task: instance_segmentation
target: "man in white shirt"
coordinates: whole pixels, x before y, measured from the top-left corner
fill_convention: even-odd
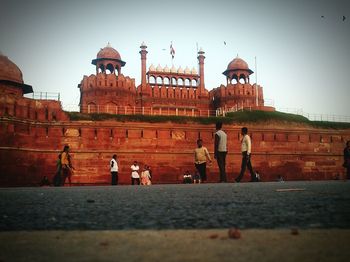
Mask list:
[[[214,157],[217,161],[219,169],[220,175],[220,181],[218,182],[227,182],[225,167],[226,165],[227,145],[227,136],[225,132],[221,130],[222,128],[222,123],[217,121],[216,126],[215,140],[214,147]]]
[[[133,165],[131,165],[131,182],[133,186],[136,182],[136,185],[140,185],[140,177],[138,171],[139,171],[139,167],[137,163],[137,161],[134,161]]]
[[[115,153],[112,157],[111,161],[110,159],[110,164],[111,180],[111,184],[114,185],[118,185],[118,169],[117,156]]]
[[[244,126],[241,130],[241,133],[243,137],[241,146],[242,158],[241,170],[240,174],[235,180],[238,184],[244,175],[247,166],[251,176],[251,182],[255,182],[257,181],[255,173],[253,170],[251,163],[251,140],[248,134],[248,128]]]

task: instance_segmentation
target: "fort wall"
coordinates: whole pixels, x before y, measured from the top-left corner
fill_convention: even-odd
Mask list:
[[[76,170],[71,182],[78,184],[110,184],[109,161],[115,152],[118,156],[120,165],[119,178],[120,184],[130,184],[130,167],[133,161],[137,160],[142,167],[145,163],[151,166],[153,173],[153,183],[181,183],[183,173],[187,170],[194,172],[193,153],[198,138],[202,138],[213,159],[214,126],[197,124],[145,123],[106,121],[51,121],[24,119],[8,116],[1,116],[0,121],[1,125],[0,130],[0,182],[1,186],[37,185],[43,176],[47,175],[51,181],[55,172],[55,165],[58,154],[65,144],[69,144],[71,148],[73,163]],[[337,176],[343,177],[344,170],[341,165],[343,161],[342,153],[345,141],[350,140],[350,130],[337,130],[315,129],[307,127],[289,127],[277,125],[264,127],[248,125],[253,144],[252,151],[252,164],[259,172],[263,181],[274,181],[280,174],[287,180],[316,180],[333,179]],[[224,129],[228,135],[227,173],[230,181],[237,176],[240,169],[240,125],[225,125]],[[208,167],[209,182],[215,182],[219,180],[219,172],[215,160],[212,165]],[[249,180],[248,172],[244,179]]]

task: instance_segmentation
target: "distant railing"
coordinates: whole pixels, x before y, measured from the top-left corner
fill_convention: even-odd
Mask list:
[[[82,112],[89,113],[107,113],[111,114],[132,115],[151,115],[174,116],[204,117],[215,116],[226,116],[226,114],[230,112],[234,112],[246,110],[254,110],[254,107],[239,105],[229,108],[219,108],[216,110],[202,110],[193,108],[175,107],[149,107],[117,106],[113,106],[109,105],[105,106],[93,105],[95,106],[86,106],[82,108]],[[350,123],[350,116],[345,116],[329,114],[311,114],[305,112],[301,109],[281,108],[277,108],[276,110],[282,112],[300,115],[305,117],[312,121],[344,122]],[[66,111],[71,111],[80,112],[80,107],[76,105],[63,105],[63,109]],[[264,106],[273,106],[273,100],[271,100]]]
[[[303,109],[283,108],[278,108],[277,110],[281,112],[295,114],[303,116],[307,118],[312,121],[317,121],[336,122],[345,122],[350,123],[350,116],[339,115],[331,114],[324,114],[308,113],[303,111]]]
[[[242,103],[238,103],[235,105],[231,107],[219,108],[216,111],[216,116],[226,116],[227,113],[240,111],[247,110],[251,111],[252,110],[257,110],[257,108],[260,108],[253,105],[249,105],[251,106],[244,105],[243,101]],[[272,99],[264,99],[264,107],[274,107],[274,100]]]
[[[166,116],[177,116],[200,117],[205,117],[216,116],[216,110],[202,110],[194,108],[178,107],[168,107],[164,106],[160,107],[148,107],[126,106],[104,105],[90,105],[81,107],[77,107],[72,105],[67,105],[63,106],[64,110],[69,111],[79,111],[85,113],[103,113],[125,115],[150,115],[155,116],[153,115]]]
[[[52,92],[32,92],[34,93],[25,94],[24,96],[28,98],[36,99],[41,100],[53,100],[60,101],[60,93]]]

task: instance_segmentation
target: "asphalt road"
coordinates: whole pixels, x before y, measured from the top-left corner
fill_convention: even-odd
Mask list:
[[[198,229],[227,228],[235,226],[242,228],[261,228],[272,229],[296,227],[301,228],[350,228],[350,182],[338,181],[322,181],[318,182],[284,182],[238,183],[176,185],[129,186],[71,187],[58,188],[54,187],[32,188],[0,188],[0,231],[35,230],[109,230],[144,229]]]

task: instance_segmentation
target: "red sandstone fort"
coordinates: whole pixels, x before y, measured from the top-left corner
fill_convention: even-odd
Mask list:
[[[58,100],[28,98],[23,95],[34,92],[32,87],[24,83],[20,69],[5,56],[0,55],[0,157],[0,186],[37,185],[43,176],[53,177],[58,153],[66,143],[70,145],[76,170],[71,182],[79,185],[90,184],[110,184],[110,175],[108,165],[111,156],[116,152],[120,162],[119,180],[121,184],[130,184],[130,166],[134,160],[152,167],[154,183],[181,183],[183,173],[187,170],[194,171],[193,154],[197,138],[202,138],[211,153],[213,149],[214,126],[191,122],[184,124],[170,122],[160,123],[108,120],[99,121],[81,120],[71,120]],[[122,69],[126,64],[117,50],[108,45],[99,51],[91,63],[96,66],[96,75],[84,76],[78,87],[80,91],[80,112],[84,114],[155,115],[166,115],[200,117],[216,116],[230,109],[243,109],[272,111],[275,109],[264,104],[263,88],[255,83],[251,84],[250,76],[253,72],[245,61],[238,57],[234,58],[223,72],[226,77],[226,84],[210,90],[206,88],[204,79],[205,53],[201,48],[198,52],[198,73],[195,67],[163,67],[150,65],[147,72],[147,47],[143,42],[140,47],[141,63],[141,82],[137,87],[134,78],[122,75]],[[317,129],[306,126],[287,125],[276,124],[252,124],[248,126],[253,143],[253,165],[260,173],[263,181],[275,180],[278,174],[289,180],[300,179],[331,179],[344,174],[341,165],[344,142],[350,139],[350,130]],[[227,171],[230,181],[238,174],[240,166],[240,124],[223,126],[229,137],[228,146]],[[218,168],[215,162],[208,170],[209,181],[218,181]]]

